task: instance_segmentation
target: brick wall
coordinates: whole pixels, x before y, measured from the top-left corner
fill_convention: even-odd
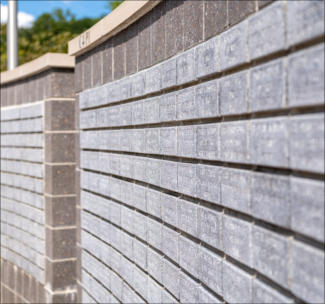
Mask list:
[[[75,81],[80,114],[80,198],[77,208],[81,223],[77,238],[79,302],[163,303],[226,302],[262,303],[323,302],[324,296],[324,1],[277,1],[165,1],[122,32],[76,58]]]
[[[75,142],[73,69],[51,69],[1,85],[1,252],[1,303],[19,303],[23,302],[34,303],[71,302],[76,300],[75,276],[76,272],[76,253],[75,170]]]

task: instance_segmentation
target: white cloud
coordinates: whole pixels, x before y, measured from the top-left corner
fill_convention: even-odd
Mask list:
[[[19,11],[18,14],[18,27],[22,28],[26,28],[31,27],[34,21],[35,21],[35,17],[25,12]],[[1,9],[1,15],[0,19],[1,23],[7,23],[8,15],[8,6],[6,5],[1,4],[0,11]]]

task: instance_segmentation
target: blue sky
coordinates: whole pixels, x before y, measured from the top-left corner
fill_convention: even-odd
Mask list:
[[[77,19],[85,17],[98,17],[104,14],[109,14],[108,4],[107,6],[108,1],[102,0],[60,0],[51,1],[41,0],[36,1],[24,0],[18,0],[18,10],[20,13],[18,19],[27,20],[31,23],[33,18],[36,18],[43,13],[51,11],[56,8],[69,9],[75,15]],[[5,12],[7,4],[7,1],[1,0],[1,23],[5,22],[6,17]],[[28,21],[21,21],[21,24],[25,24]]]

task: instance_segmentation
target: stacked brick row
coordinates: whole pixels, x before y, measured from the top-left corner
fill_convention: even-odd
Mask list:
[[[324,47],[322,43],[324,32],[324,2],[278,1],[263,8],[220,34],[194,47],[190,45],[174,56],[151,66],[142,66],[139,59],[146,54],[138,52],[138,73],[128,73],[125,66],[121,77],[115,77],[115,61],[122,48],[114,47],[111,58],[100,47],[77,58],[76,79],[80,110],[80,181],[81,235],[79,241],[81,268],[78,280],[83,302],[206,303],[210,302],[263,303],[323,302],[324,298],[324,62]],[[185,12],[187,5],[178,3],[161,17],[165,31],[175,11]],[[105,79],[105,71],[97,69],[113,65],[112,79]],[[142,47],[144,31],[138,27],[138,48]],[[172,38],[186,41],[186,31]],[[144,28],[148,32],[153,31],[155,22]],[[131,40],[125,37],[124,52]],[[193,4],[193,17],[197,12],[197,4]],[[162,4],[147,16],[162,9]],[[132,24],[126,32],[134,30]],[[126,63],[133,58],[126,56]]]
[[[12,108],[3,108],[1,112],[1,263],[6,277],[3,283],[13,291],[18,300],[38,300],[36,294],[29,294],[28,286],[22,291],[22,284],[17,285],[17,280],[24,281],[28,284],[39,285],[40,294],[45,280],[45,227],[44,200],[43,196],[44,178],[43,156],[44,152],[43,137],[43,103],[35,103],[35,104]],[[28,276],[32,276],[29,283]],[[6,290],[2,288],[4,294]]]

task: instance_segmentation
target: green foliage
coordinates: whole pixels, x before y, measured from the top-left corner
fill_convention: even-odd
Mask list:
[[[109,9],[112,11],[113,10],[120,5],[123,1],[124,0],[119,0],[115,1],[109,0],[108,3]]]
[[[88,29],[102,18],[85,18],[78,20],[76,20],[74,15],[68,10],[64,11],[60,9],[56,9],[51,14],[45,13],[39,16],[31,28],[25,28],[19,29],[18,35],[19,53],[19,64],[22,64],[32,60],[48,52],[58,52],[67,53],[68,41]],[[0,33],[1,71],[6,70],[6,63],[7,59],[6,50],[6,25],[2,23]]]

